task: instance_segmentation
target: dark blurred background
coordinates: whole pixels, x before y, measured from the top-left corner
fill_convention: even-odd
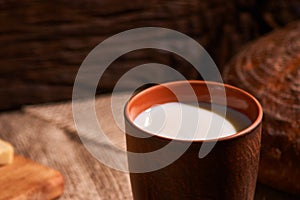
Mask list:
[[[125,1],[121,0],[59,0],[46,1],[40,0],[0,0],[0,110],[16,109],[25,104],[33,104],[71,99],[72,88],[77,71],[84,59],[91,50],[102,41],[115,34],[133,28],[151,26],[170,28],[186,34],[197,40],[209,52],[221,71],[224,65],[242,46],[260,36],[300,18],[300,0],[279,0],[275,1],[269,0],[208,0],[204,1],[196,0],[150,0],[146,1],[138,0]],[[118,77],[131,68],[144,63],[157,62],[169,65],[183,73],[187,78],[194,79],[199,77],[184,60],[172,54],[148,49],[129,53],[116,60],[108,69],[102,78],[103,88],[97,92],[102,93],[111,91]]]

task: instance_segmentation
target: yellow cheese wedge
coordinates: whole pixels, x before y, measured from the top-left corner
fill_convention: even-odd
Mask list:
[[[0,165],[2,165],[11,164],[13,161],[14,151],[13,146],[9,143],[2,140],[0,140]]]

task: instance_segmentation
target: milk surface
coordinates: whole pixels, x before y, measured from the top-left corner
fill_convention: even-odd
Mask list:
[[[156,135],[172,139],[189,140],[201,140],[216,139],[232,135],[252,124],[249,118],[243,114],[233,109],[224,106],[213,104],[213,113],[211,110],[210,104],[206,103],[201,103],[194,105],[176,102],[171,102],[163,104],[156,105],[144,111],[137,116],[134,122],[139,128]],[[226,116],[224,115],[226,110]]]

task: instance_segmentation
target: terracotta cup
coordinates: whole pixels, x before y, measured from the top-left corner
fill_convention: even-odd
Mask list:
[[[134,200],[185,199],[217,199],[240,200],[249,200],[254,198],[258,169],[260,151],[261,131],[261,122],[263,113],[262,108],[258,101],[250,94],[238,88],[229,85],[212,82],[196,81],[180,81],[162,84],[150,87],[138,93],[129,100],[124,111],[125,119],[127,152],[144,153],[146,157],[137,157],[128,153],[128,159],[129,169],[131,170],[130,177]],[[183,97],[183,101],[190,102],[191,98],[186,92],[184,88],[187,84],[191,86],[196,95],[197,101],[210,103],[212,100],[210,94],[215,94],[214,103],[222,104],[223,100],[218,101],[218,95],[220,95],[221,88],[225,88],[227,106],[244,114],[251,120],[251,125],[233,135],[217,139],[207,140],[209,141],[197,140],[190,141],[184,140],[179,140],[162,137],[145,131],[136,126],[133,122],[137,115],[151,106],[168,102],[175,102],[179,100],[169,88],[172,88]],[[152,171],[134,171],[138,168],[140,169],[149,165],[160,165],[165,160],[177,153],[182,146],[188,147],[177,160],[162,168]],[[207,143],[216,143],[211,151],[203,158],[199,158],[199,150],[204,142]],[[174,143],[173,147],[161,153],[151,156],[145,154],[161,149],[172,142]]]

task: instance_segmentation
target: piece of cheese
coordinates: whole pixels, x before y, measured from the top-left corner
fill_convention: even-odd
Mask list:
[[[9,143],[5,141],[1,140],[0,141],[0,165],[2,165],[11,164],[13,161],[14,151],[13,146]]]

